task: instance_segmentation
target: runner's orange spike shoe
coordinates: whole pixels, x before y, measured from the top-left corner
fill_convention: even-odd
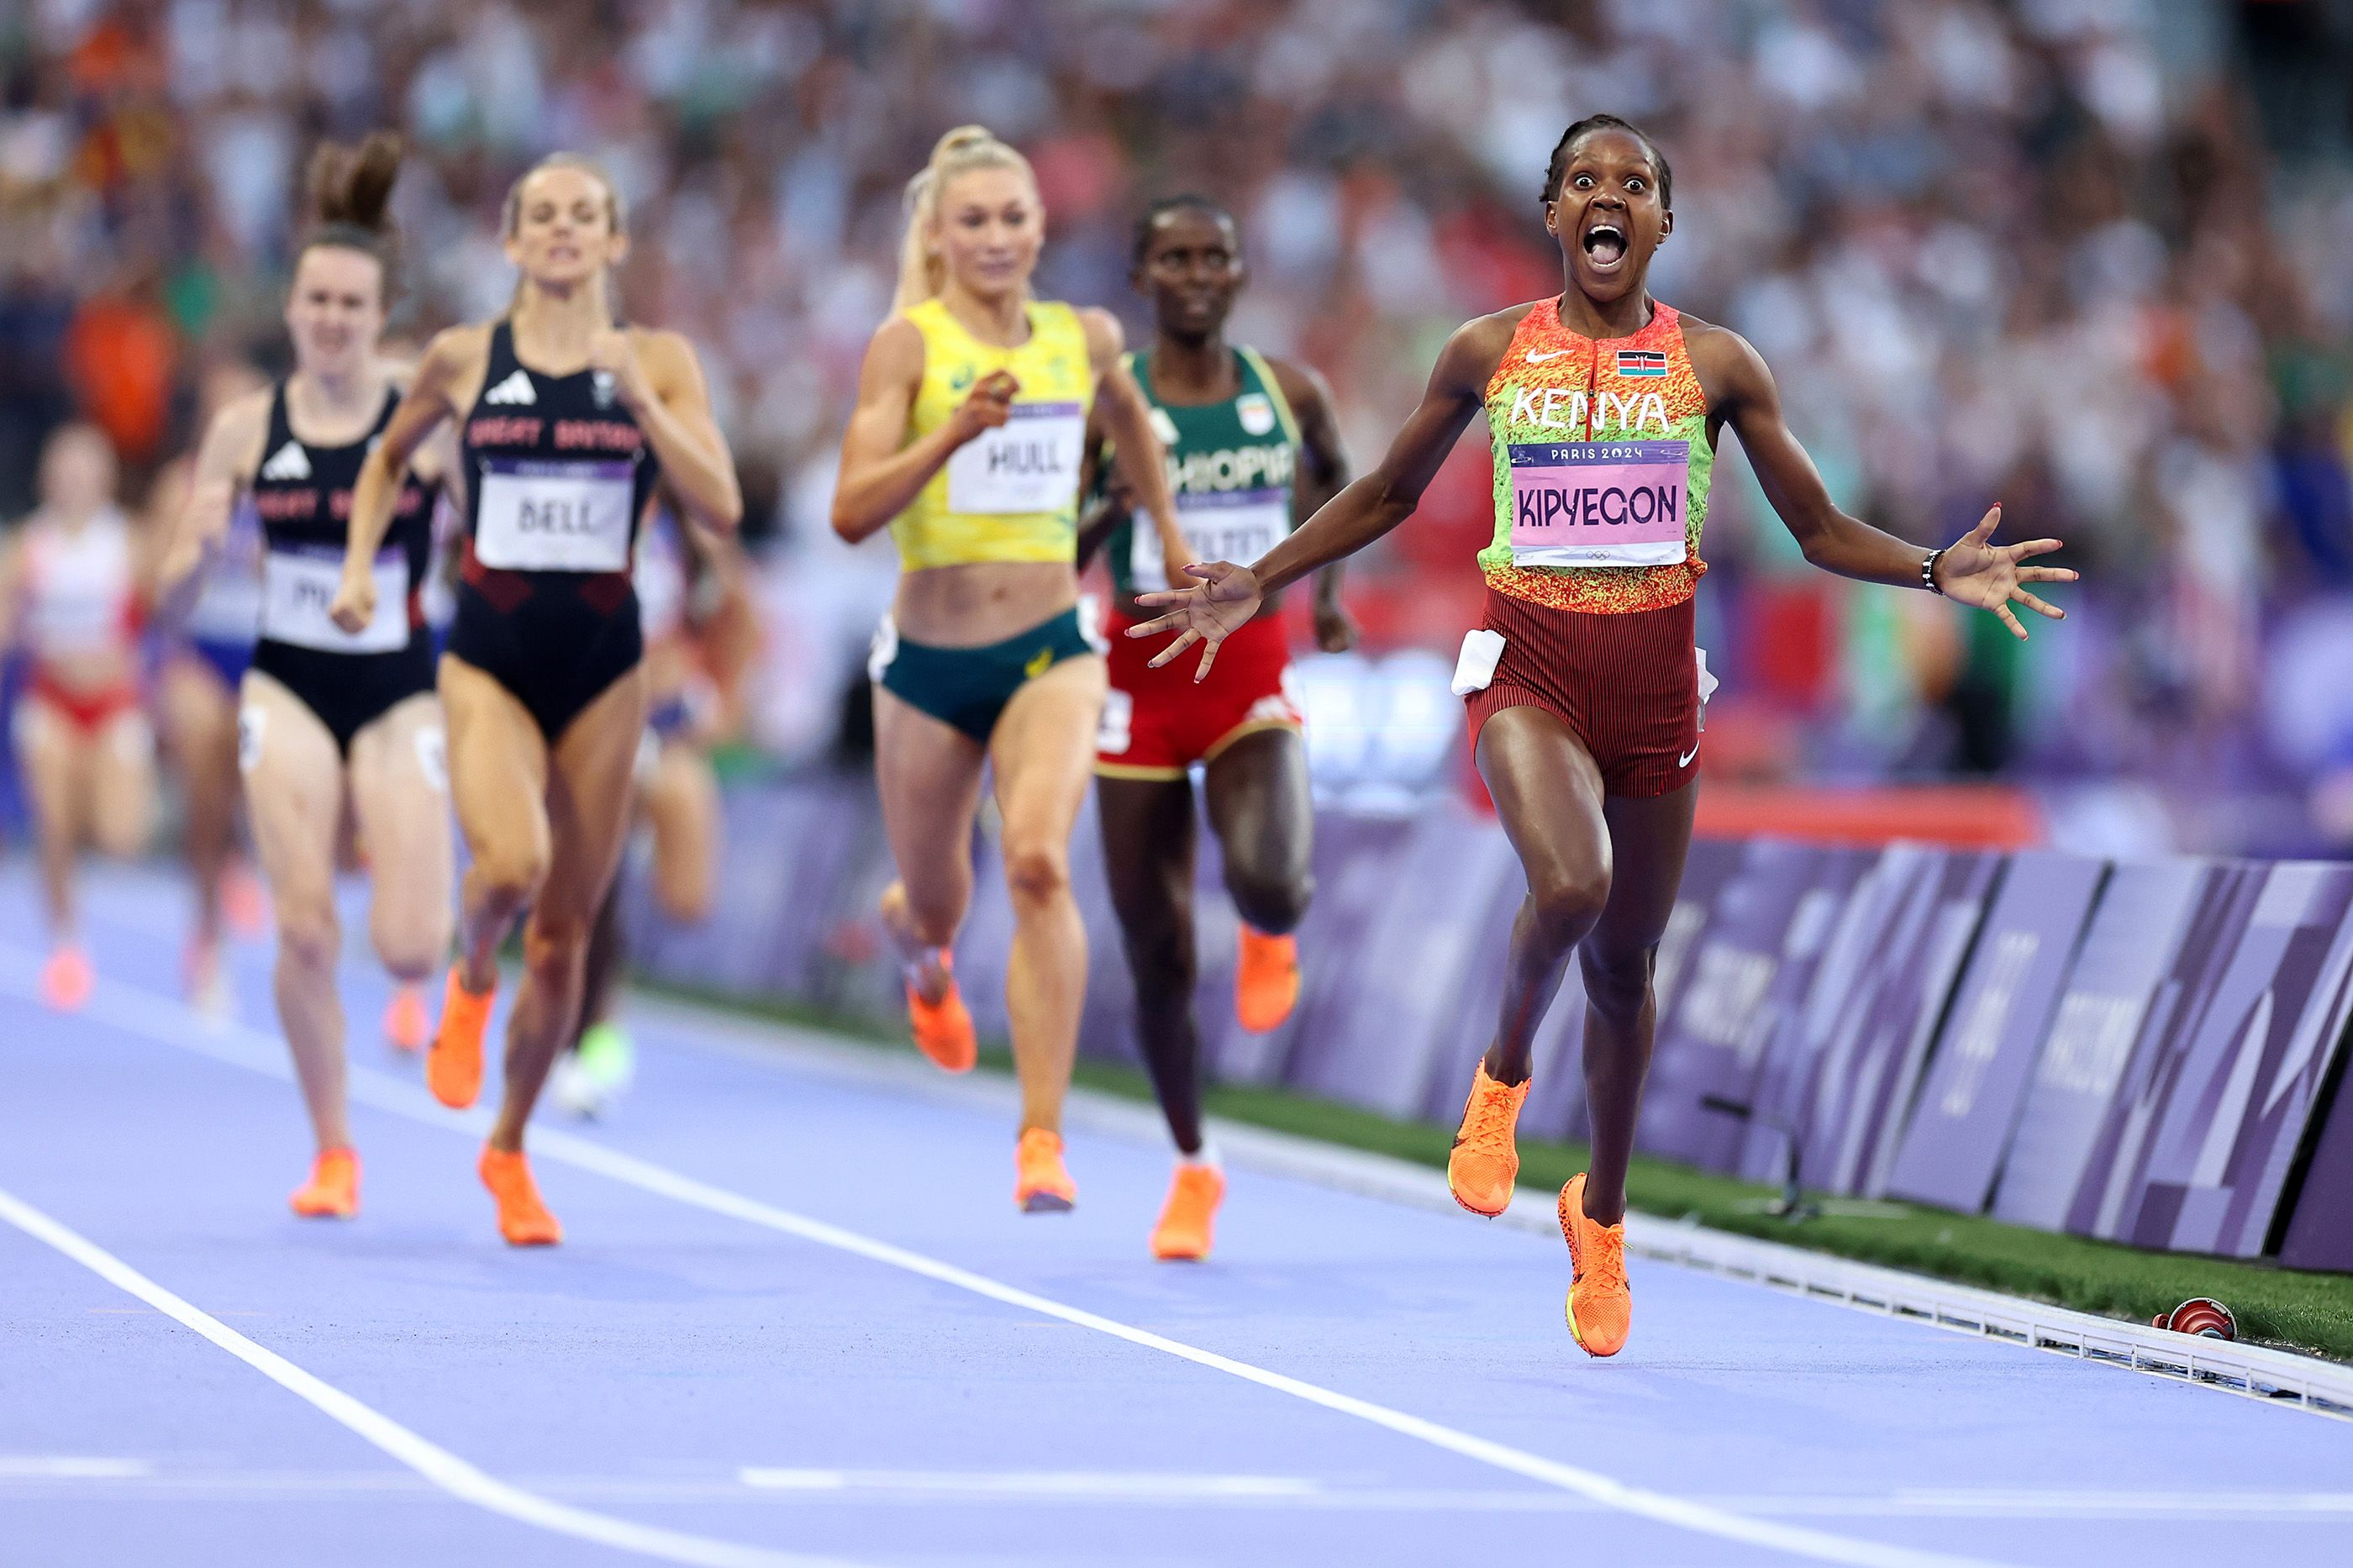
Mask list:
[[[1017,1146],[1017,1205],[1028,1213],[1067,1212],[1074,1206],[1075,1188],[1063,1160],[1063,1142],[1059,1134],[1039,1127],[1023,1130]]]
[[[1564,1185],[1556,1206],[1560,1226],[1570,1253],[1573,1275],[1564,1310],[1573,1337],[1590,1356],[1605,1357],[1616,1354],[1624,1346],[1630,1330],[1630,1290],[1625,1268],[1623,1224],[1602,1226],[1587,1217],[1582,1207],[1587,1178],[1582,1172]]]
[[[1223,1175],[1215,1166],[1201,1163],[1179,1163],[1151,1243],[1154,1255],[1158,1259],[1197,1261],[1208,1258],[1212,1246],[1214,1221],[1226,1189]]]
[[[1271,936],[1244,923],[1240,926],[1236,995],[1237,1017],[1245,1031],[1262,1034],[1279,1027],[1292,1014],[1301,987],[1296,940],[1291,935]]]
[[[483,1040],[495,994],[495,987],[478,995],[468,990],[461,981],[462,967],[454,963],[448,973],[442,1015],[426,1059],[426,1082],[438,1101],[455,1110],[471,1106],[479,1095],[483,1073]]]
[[[290,1202],[294,1214],[305,1217],[352,1218],[359,1208],[360,1165],[356,1152],[347,1147],[323,1150],[317,1155],[309,1182],[291,1194]]]
[[[543,1204],[523,1152],[501,1151],[485,1144],[478,1166],[480,1178],[496,1200],[500,1233],[512,1247],[556,1246],[564,1239],[562,1226]]]
[[[47,1005],[59,1011],[78,1011],[89,999],[94,988],[94,968],[87,956],[79,947],[69,944],[58,947],[42,967],[39,981],[40,996]]]
[[[412,1054],[423,1049],[431,1029],[419,986],[405,983],[398,986],[384,1016],[382,1026],[386,1039],[400,1051]]]
[[[1515,1142],[1516,1121],[1528,1092],[1529,1081],[1507,1087],[1490,1078],[1482,1060],[1478,1067],[1448,1165],[1449,1187],[1460,1205],[1489,1218],[1501,1214],[1510,1204],[1519,1163]]]
[[[974,1023],[953,976],[952,955],[944,951],[938,955],[942,970],[947,974],[947,989],[938,1003],[924,1001],[912,982],[907,983],[906,993],[913,1036],[920,1050],[937,1066],[951,1073],[969,1072],[976,1064],[978,1050]]]

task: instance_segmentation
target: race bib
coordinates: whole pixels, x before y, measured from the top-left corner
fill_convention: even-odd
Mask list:
[[[356,635],[343,631],[328,615],[343,579],[343,552],[330,546],[280,548],[270,551],[264,560],[261,635],[270,640],[301,647],[343,654],[368,654],[396,651],[407,646],[410,635],[408,564],[405,553],[396,548],[379,552],[373,568],[376,596],[370,624]]]
[[[1248,565],[1259,560],[1287,534],[1292,519],[1288,493],[1278,487],[1251,490],[1179,494],[1176,499],[1177,521],[1197,561],[1224,561]],[[1134,518],[1130,555],[1131,574],[1138,592],[1169,588],[1161,537],[1148,515],[1139,512]]]
[[[1084,408],[1077,403],[1016,403],[1005,426],[986,431],[953,453],[946,466],[949,511],[959,514],[1017,515],[1058,511],[1071,505],[1076,494],[1085,429]]]
[[[625,571],[630,564],[634,465],[628,461],[541,460],[492,458],[484,461],[473,553],[484,565],[501,570],[598,573]]]
[[[1689,443],[1685,439],[1513,444],[1508,447],[1514,510],[1511,541],[1514,565],[1552,567],[1650,566],[1677,564],[1687,558],[1686,478]]]

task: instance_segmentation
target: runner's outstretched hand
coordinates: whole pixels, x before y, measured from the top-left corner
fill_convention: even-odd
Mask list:
[[[2024,641],[2029,635],[2010,606],[2016,602],[2050,619],[2064,619],[2064,612],[2021,586],[2030,583],[2073,583],[2080,576],[2073,569],[2020,565],[2021,562],[2062,549],[2062,541],[2042,539],[1998,547],[1989,542],[2001,519],[1998,502],[1972,530],[1943,552],[1935,568],[1937,584],[1948,598],[1988,610],[1998,616],[2016,637]]]
[[[1257,578],[1250,568],[1227,562],[1187,564],[1185,573],[1201,580],[1191,586],[1137,595],[1138,605],[1168,609],[1168,613],[1129,628],[1126,635],[1137,638],[1165,630],[1180,630],[1180,635],[1149,662],[1152,668],[1163,668],[1197,642],[1204,650],[1194,678],[1197,683],[1208,677],[1223,639],[1256,616],[1262,598]]]

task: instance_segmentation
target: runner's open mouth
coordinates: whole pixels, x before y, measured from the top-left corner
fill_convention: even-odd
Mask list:
[[[1621,259],[1627,252],[1628,243],[1624,230],[1616,223],[1605,220],[1590,226],[1582,235],[1580,243],[1588,255],[1599,265],[1610,265]]]

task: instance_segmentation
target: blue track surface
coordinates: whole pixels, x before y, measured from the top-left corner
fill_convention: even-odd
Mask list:
[[[471,1169],[481,1121],[440,1111],[372,1036],[386,989],[366,963],[348,966],[366,1206],[355,1223],[300,1223],[283,1204],[308,1163],[306,1129],[270,1037],[265,948],[236,956],[244,1027],[208,1032],[174,1001],[183,895],[165,879],[138,871],[93,880],[91,937],[102,987],[85,1015],[61,1019],[28,1001],[40,940],[23,878],[0,881],[0,1189],[232,1330],[559,1518],[534,1524],[454,1494],[231,1353],[16,1225],[0,1223],[0,1563],[509,1563],[826,1559],[877,1564],[1930,1562],[2201,1563],[2340,1558],[2353,1534],[2353,1426],[1636,1261],[1634,1341],[1615,1363],[1588,1362],[1560,1323],[1566,1256],[1526,1233],[1239,1170],[1210,1265],[1155,1266],[1143,1245],[1168,1173],[1165,1147],[1105,1133],[1073,1133],[1076,1214],[1024,1218],[1010,1205],[1010,1116],[988,1089],[923,1093],[670,1011],[639,1019],[640,1084],[607,1126],[548,1125],[535,1163],[568,1244],[523,1254],[500,1244]]]

